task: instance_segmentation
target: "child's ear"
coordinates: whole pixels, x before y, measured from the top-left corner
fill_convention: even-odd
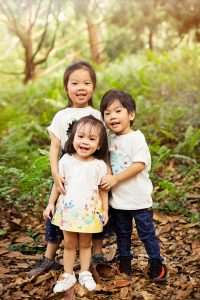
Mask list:
[[[135,111],[131,111],[129,114],[130,121],[133,121],[135,117]]]

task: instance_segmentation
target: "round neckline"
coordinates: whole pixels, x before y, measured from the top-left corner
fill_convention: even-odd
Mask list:
[[[93,108],[90,106],[86,106],[88,107],[79,107],[81,108],[75,107],[70,107],[68,108],[75,110],[84,109]]]
[[[126,135],[130,135],[135,134],[139,132],[139,130],[134,131],[132,130],[131,132],[121,135],[117,135],[115,134],[116,137],[122,138],[128,136]]]
[[[93,162],[96,158],[93,159],[88,161],[86,160],[82,160],[77,158],[77,156],[76,158],[74,154],[72,154],[73,159],[77,160],[79,162],[85,163],[89,163]]]

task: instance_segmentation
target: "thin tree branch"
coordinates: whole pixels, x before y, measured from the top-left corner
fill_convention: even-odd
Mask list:
[[[31,24],[31,28],[33,28],[34,27],[39,13],[41,6],[42,0],[40,0],[39,4],[38,5],[37,10],[36,10],[34,19],[32,23]]]
[[[2,70],[0,70],[0,73],[7,75],[24,75],[24,71],[20,72],[6,72]]]
[[[32,61],[33,61],[35,57],[40,50],[43,44],[47,33],[48,21],[49,16],[51,8],[52,2],[52,0],[50,0],[47,12],[45,25],[44,30],[39,43],[35,51],[35,52],[32,57]]]
[[[26,40],[22,33],[19,29],[17,25],[17,22],[12,10],[8,4],[7,2],[4,2],[3,6],[1,2],[0,5],[0,6],[3,12],[7,19],[10,23],[8,26],[10,29],[12,31],[19,37],[24,47],[26,47]],[[6,8],[3,7],[4,4],[5,6]]]

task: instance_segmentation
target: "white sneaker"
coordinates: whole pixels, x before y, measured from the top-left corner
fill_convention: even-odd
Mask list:
[[[60,280],[58,280],[53,289],[53,292],[56,293],[65,291],[72,287],[76,282],[77,281],[74,272],[72,276],[72,274],[64,273],[63,276],[64,277]]]
[[[91,273],[88,271],[84,271],[80,273],[79,274],[79,284],[80,282],[81,286],[85,286],[89,291],[91,291],[95,290],[96,286],[96,284],[93,278]]]

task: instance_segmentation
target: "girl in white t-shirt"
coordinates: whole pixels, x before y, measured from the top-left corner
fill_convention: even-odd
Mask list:
[[[102,119],[100,112],[92,107],[92,98],[96,85],[96,75],[92,66],[88,63],[84,61],[79,61],[67,67],[64,73],[63,82],[65,91],[68,97],[68,107],[57,112],[48,128],[51,137],[50,156],[51,170],[55,185],[58,192],[64,195],[65,191],[64,187],[65,181],[64,177],[58,173],[58,164],[61,148],[62,151],[70,133],[74,122],[87,115],[92,115],[100,120]],[[61,267],[55,260],[55,256],[60,244],[63,239],[63,234],[60,228],[50,223],[53,212],[51,203],[49,203],[43,214],[46,220],[46,235],[47,247],[44,256],[38,262],[34,268],[28,273],[29,277],[37,276],[43,272],[48,271],[51,269],[57,269]],[[101,248],[103,239],[103,234],[101,239],[97,235],[94,244],[93,242],[94,251],[95,253],[95,248]]]
[[[61,292],[67,290],[77,282],[73,270],[76,254],[76,249],[79,245],[80,270],[79,277],[79,283],[90,291],[95,290],[96,284],[89,270],[91,255],[91,251],[92,233],[103,232],[103,227],[108,221],[108,196],[107,192],[99,190],[99,187],[102,177],[107,174],[107,167],[105,162],[108,157],[108,146],[106,130],[102,122],[91,115],[80,119],[73,127],[72,132],[65,146],[64,151],[66,152],[59,161],[59,175],[66,179],[65,190],[65,195],[59,194],[54,184],[51,195],[50,203],[53,207],[58,197],[55,213],[52,219],[52,224],[58,226],[63,231],[64,237],[64,273],[61,280],[57,281],[53,292]]]

